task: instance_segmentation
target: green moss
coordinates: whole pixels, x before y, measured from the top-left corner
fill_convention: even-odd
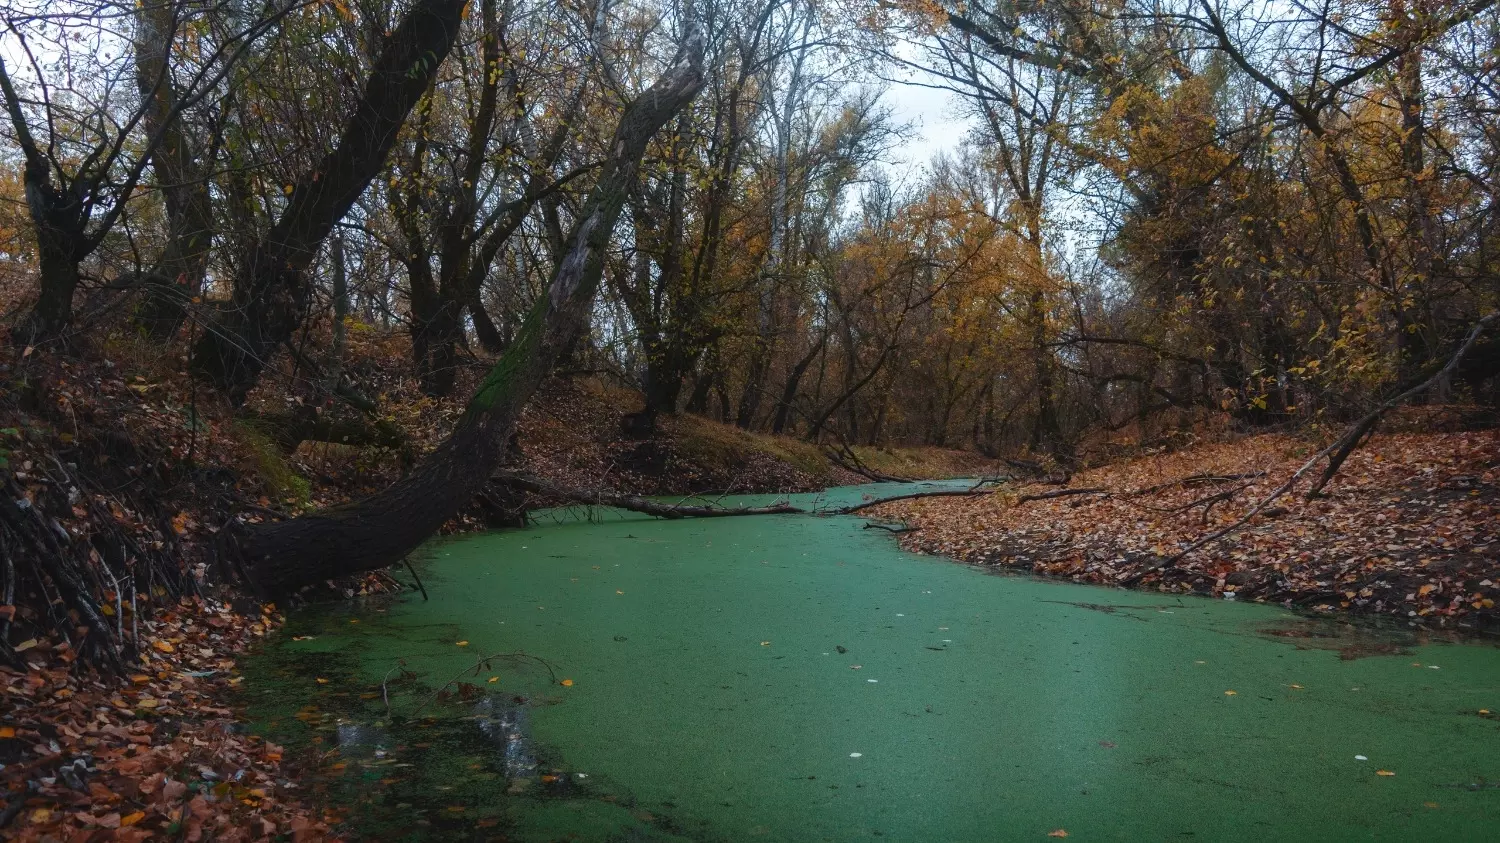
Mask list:
[[[274,442],[250,420],[239,420],[234,423],[235,436],[243,443],[250,458],[249,469],[259,481],[263,493],[274,500],[305,505],[309,501],[311,493],[311,483],[294,470]]]

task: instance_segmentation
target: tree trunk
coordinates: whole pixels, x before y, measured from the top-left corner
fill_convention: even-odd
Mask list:
[[[772,433],[778,436],[786,432],[797,393],[802,378],[807,370],[822,352],[828,339],[828,332],[825,330],[806,355],[795,364],[783,388],[781,397],[778,403],[772,426]]]
[[[407,14],[386,43],[369,76],[359,104],[346,123],[338,144],[294,189],[284,214],[245,260],[229,306],[213,330],[206,331],[194,349],[193,368],[239,404],[256,384],[276,347],[289,340],[301,322],[310,294],[305,274],[320,245],[382,167],[411,110],[428,89],[458,35],[465,0],[420,0]]]
[[[626,109],[608,148],[611,152],[589,197],[580,208],[567,255],[555,269],[546,295],[536,302],[514,343],[480,385],[452,434],[408,476],[387,489],[361,501],[276,524],[239,526],[226,537],[226,554],[257,593],[276,596],[325,579],[386,566],[403,558],[442,526],[486,485],[498,464],[525,404],[556,362],[584,332],[601,276],[611,236],[648,140],[701,90],[703,42],[694,30],[668,72]]]
[[[169,56],[177,26],[176,3],[152,2],[138,7],[135,47],[136,79],[142,100],[143,124],[148,134],[162,138],[151,159],[157,189],[161,192],[168,225],[168,240],[156,272],[148,279],[146,298],[134,317],[135,324],[151,339],[162,343],[174,336],[187,316],[186,304],[201,292],[212,242],[213,220],[208,180],[191,140],[184,135],[177,117],[178,93],[170,75]]]
[[[65,232],[37,232],[39,244],[40,295],[35,305],[15,330],[15,340],[26,345],[34,345],[60,337],[71,322],[73,297],[81,277],[78,259],[74,258],[66,241],[74,240]]]

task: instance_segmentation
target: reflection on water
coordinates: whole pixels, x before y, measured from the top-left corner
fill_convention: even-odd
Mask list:
[[[523,706],[506,702],[496,695],[490,695],[481,700],[475,707],[475,718],[480,732],[498,751],[498,769],[507,780],[531,779],[537,776],[538,763],[532,752],[531,739],[527,731],[527,715]]]

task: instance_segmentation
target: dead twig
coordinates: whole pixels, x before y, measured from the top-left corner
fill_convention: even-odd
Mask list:
[[[410,562],[408,557],[403,557],[403,562],[413,577],[423,597],[425,603],[428,599],[428,595],[425,588]]]
[[[864,529],[878,529],[885,530],[894,534],[899,534],[918,531],[922,528],[905,524],[898,524],[894,525],[871,522],[864,525]]]
[[[443,694],[447,688],[471,673],[476,676],[481,673],[492,669],[493,662],[504,659],[510,659],[520,661],[531,661],[542,665],[548,672],[553,684],[558,684],[556,673],[551,664],[540,657],[517,651],[509,653],[498,653],[479,658],[474,666],[465,669],[439,687],[419,705],[413,711],[411,717],[415,718],[424,709]]]
[[[1100,487],[1089,487],[1087,488],[1073,488],[1061,489],[1043,493],[1023,495],[1018,498],[1018,503],[1088,494],[1109,494],[1107,489]]]
[[[1200,474],[1162,483],[1125,493],[1129,496],[1139,496],[1153,493],[1177,486],[1195,485],[1200,483],[1227,482],[1235,480],[1255,479],[1267,476],[1265,471],[1221,475]]]

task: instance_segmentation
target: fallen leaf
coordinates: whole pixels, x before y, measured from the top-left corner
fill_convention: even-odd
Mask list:
[[[498,676],[492,676],[488,678],[487,682],[492,684],[498,682],[499,678]]]
[[[121,826],[128,827],[140,822],[145,816],[145,812],[137,811],[122,817],[120,821]]]
[[[329,684],[330,680],[325,678],[319,677],[315,679],[316,683],[321,685],[325,684]]]
[[[1227,690],[1223,693],[1227,696],[1232,696],[1237,695],[1237,691],[1231,690]]]
[[[770,646],[771,642],[772,641],[763,641],[759,643],[762,646]]]
[[[566,687],[571,687],[575,682],[571,679],[565,679],[561,680],[560,684]]]
[[[460,641],[456,642],[456,646],[464,647],[469,645],[469,641],[465,640]]]
[[[1392,777],[1396,775],[1393,771],[1385,770],[1377,770],[1376,773],[1379,776],[1388,777]]]
[[[1065,838],[1069,836],[1067,830],[1059,828],[1048,833],[1046,836],[1056,838]]]

